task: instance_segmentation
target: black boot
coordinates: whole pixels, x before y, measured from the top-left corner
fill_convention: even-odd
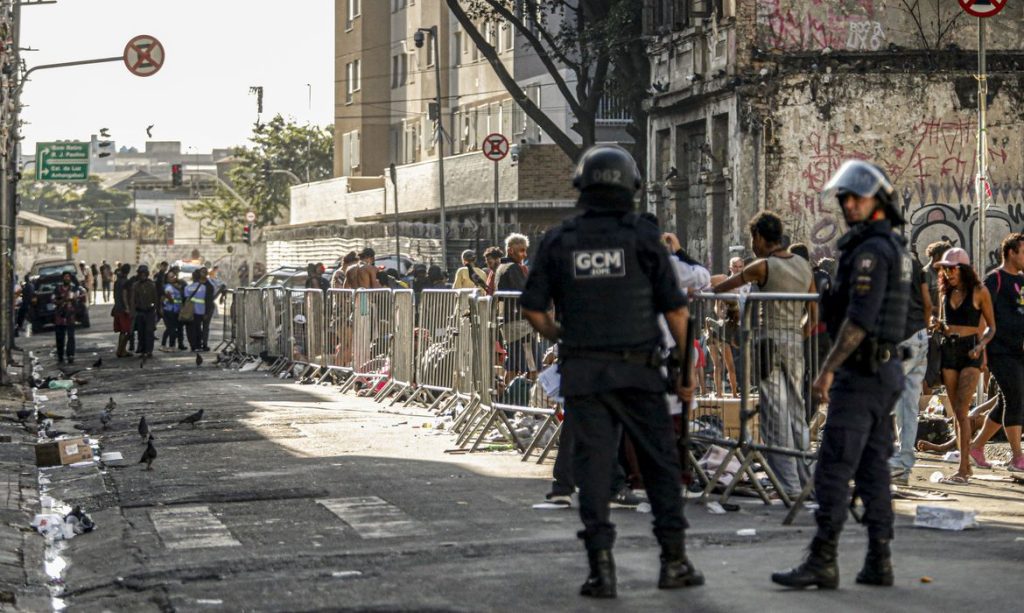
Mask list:
[[[821,589],[836,589],[839,584],[839,575],[837,561],[837,539],[826,540],[816,536],[810,545],[808,557],[801,565],[786,572],[777,572],[772,574],[771,579],[775,583],[788,587],[801,589],[814,585]]]
[[[893,586],[894,580],[891,558],[890,539],[870,539],[863,568],[856,577],[856,583],[861,584],[881,586]]]
[[[672,589],[704,585],[704,575],[696,569],[686,556],[684,536],[681,534],[663,542],[660,558],[661,564],[658,583],[659,589]]]
[[[590,573],[585,583],[581,587],[579,595],[596,598],[616,598],[616,582],[614,562],[610,549],[600,549],[598,550],[588,550],[588,559],[590,567]]]

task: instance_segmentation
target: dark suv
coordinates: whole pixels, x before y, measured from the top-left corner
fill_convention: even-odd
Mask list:
[[[64,272],[70,272],[77,283],[77,271],[73,261],[58,261],[34,265],[32,271],[35,275],[32,279],[35,291],[30,308],[31,319],[34,332],[38,331],[49,325],[54,325],[54,314],[56,307],[54,300],[54,291],[60,283]],[[85,299],[84,287],[77,300],[77,317],[78,325],[87,328],[90,324],[88,310]]]

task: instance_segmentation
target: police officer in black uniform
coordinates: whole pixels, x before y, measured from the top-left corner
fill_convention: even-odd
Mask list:
[[[672,422],[665,401],[666,382],[661,370],[661,336],[656,316],[663,314],[679,347],[686,347],[687,299],[678,286],[656,226],[633,212],[633,196],[642,182],[634,159],[621,147],[599,145],[588,150],[579,161],[573,181],[581,193],[578,204],[585,212],[549,231],[541,242],[520,300],[524,315],[541,334],[560,343],[561,390],[565,399],[565,425],[576,440],[573,468],[579,488],[580,513],[585,529],[578,534],[584,540],[591,571],[580,592],[584,596],[603,598],[616,597],[615,572],[611,551],[616,531],[609,519],[611,483],[621,429],[625,427],[634,442],[654,516],[654,531],[662,548],[658,587],[664,589],[701,585],[705,578],[687,559],[684,546],[684,520],[680,481],[681,469]],[[692,396],[692,386],[684,388],[680,380],[672,389],[687,402]],[[553,301],[558,321],[547,312]]]
[[[889,462],[894,444],[892,411],[902,389],[903,373],[897,346],[903,337],[912,268],[904,240],[892,228],[905,223],[896,206],[894,188],[882,169],[863,160],[845,161],[826,186],[823,198],[836,197],[850,229],[838,242],[841,255],[833,290],[824,299],[828,330],[835,342],[812,387],[815,398],[830,405],[814,477],[817,531],[805,563],[787,572],[773,573],[773,582],[798,589],[810,586],[833,589],[838,587],[837,543],[851,502],[850,479],[856,480],[855,494],[864,502],[869,545],[865,563],[855,581],[862,584],[891,586],[893,582],[890,547],[893,531]]]

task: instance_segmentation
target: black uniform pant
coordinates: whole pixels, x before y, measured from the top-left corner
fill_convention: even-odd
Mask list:
[[[202,349],[209,349],[209,338],[211,323],[213,315],[211,314],[208,316],[203,316],[201,319],[200,337]]]
[[[135,321],[135,327],[138,332],[138,352],[144,354],[151,354],[154,348],[156,317],[155,310],[136,310]]]
[[[575,492],[576,482],[573,471],[574,455],[576,445],[572,430],[564,424],[559,433],[558,450],[553,469],[553,475],[554,479],[550,495],[555,496],[570,496]],[[626,476],[621,461],[616,461],[613,466],[613,475],[611,481],[611,496],[618,494],[626,485]],[[621,453],[621,436],[619,448]]]
[[[178,320],[178,312],[174,311],[164,311],[163,316],[165,324],[165,329],[161,341],[161,346],[169,346],[173,348],[176,343],[179,348],[184,348],[183,323]]]
[[[615,539],[615,526],[610,520],[609,505],[614,466],[617,462],[621,429],[625,428],[634,443],[654,517],[654,532],[660,542],[669,542],[683,532],[687,526],[683,514],[680,479],[681,469],[673,426],[663,393],[627,388],[589,395],[567,397],[564,427],[570,429],[575,442],[573,470],[579,489],[580,515],[585,529],[578,534],[584,541],[588,550],[611,549]]]
[[[202,337],[203,315],[194,315],[191,321],[186,322],[185,327],[190,351],[199,351],[202,347]]]
[[[75,326],[73,323],[66,325],[55,325],[56,347],[58,358],[62,360],[65,356],[68,358],[74,358],[76,346],[75,339]]]
[[[889,460],[893,455],[894,439],[892,410],[901,393],[903,374],[900,362],[893,360],[883,364],[875,376],[860,374],[844,368],[839,370],[829,391],[830,402],[814,478],[816,500],[819,506],[815,513],[818,537],[828,540],[838,538],[847,517],[851,496],[849,484],[853,478],[856,492],[865,505],[864,522],[870,539],[893,539],[893,515],[891,498]]]

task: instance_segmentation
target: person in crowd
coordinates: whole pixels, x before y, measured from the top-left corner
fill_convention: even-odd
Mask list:
[[[486,267],[488,272],[486,280],[488,295],[493,295],[495,291],[496,276],[496,272],[504,257],[504,253],[500,247],[492,246],[487,249],[484,254]]]
[[[617,591],[612,547],[617,533],[609,517],[609,497],[619,435],[624,428],[635,441],[654,516],[654,531],[661,548],[658,588],[672,589],[703,585],[705,579],[686,556],[679,459],[664,396],[666,382],[660,370],[646,358],[662,342],[656,315],[663,313],[679,346],[686,345],[687,299],[678,286],[656,227],[633,213],[633,195],[642,183],[634,159],[622,147],[602,145],[590,148],[580,159],[574,180],[584,213],[546,233],[521,299],[524,314],[535,330],[550,340],[560,342],[561,391],[565,397],[565,423],[575,433],[574,476],[579,484],[580,515],[585,529],[578,535],[584,540],[590,572],[579,594],[596,598],[615,598]],[[525,256],[526,244],[514,235],[509,240],[511,265],[499,270],[497,287],[501,290],[503,275],[514,280]],[[602,254],[609,249],[622,248],[622,261],[608,261]],[[678,394],[687,403],[692,397],[692,387],[678,386]],[[553,303],[560,319],[556,322],[549,308]]]
[[[92,289],[94,281],[91,270],[84,260],[80,261],[78,266],[79,270],[78,282],[81,289],[84,293],[86,304],[90,303]]]
[[[208,295],[213,295],[209,284],[202,277],[199,269],[192,272],[192,282],[187,285],[183,291],[183,303],[192,302],[193,314],[192,320],[186,323],[186,332],[190,351],[197,353],[203,352],[203,331]]]
[[[80,297],[81,288],[70,271],[66,271],[62,274],[61,281],[52,294],[55,307],[54,315],[56,350],[59,363],[64,363],[73,364],[75,355],[75,330],[78,308],[77,301]]]
[[[409,285],[417,295],[428,286],[427,267],[424,263],[417,263],[413,265],[407,281]]]
[[[744,266],[744,261],[742,257],[738,256],[735,256],[729,259],[729,274],[732,275],[740,274]]]
[[[209,279],[209,270],[204,266],[196,271],[199,275],[199,281],[204,287],[202,294],[204,300],[203,317],[196,319],[201,319],[199,333],[200,348],[202,352],[207,352],[211,351],[209,344],[209,337],[212,320],[216,313],[216,300],[218,296],[218,291],[216,285]]]
[[[958,447],[961,455],[958,472],[943,479],[944,483],[956,485],[967,484],[971,475],[971,433],[969,412],[980,374],[985,346],[992,340],[996,330],[991,294],[979,280],[971,265],[967,251],[955,247],[946,251],[937,265],[941,271],[939,283],[940,301],[940,317],[932,319],[931,325],[942,332],[941,351],[942,378],[956,417]],[[983,320],[988,327],[982,331]]]
[[[23,332],[26,320],[31,327],[32,304],[35,299],[35,286],[28,273],[25,273],[20,289],[21,301],[18,307],[16,318],[16,332]]]
[[[137,276],[131,294],[131,307],[135,315],[135,327],[139,334],[138,345],[138,353],[144,359],[153,357],[153,347],[155,339],[156,311],[160,302],[159,293],[153,280],[149,278],[149,269],[147,265],[143,264],[137,268]]]
[[[183,287],[177,276],[179,271],[177,267],[172,267],[166,275],[162,295],[162,307],[165,329],[161,339],[160,351],[173,351],[176,346],[178,350],[185,350],[184,341],[183,322],[179,321],[179,316],[183,300]]]
[[[344,287],[348,289],[370,289],[379,288],[380,284],[377,277],[377,271],[375,263],[375,252],[371,247],[366,247],[358,253],[359,263],[346,270]]]
[[[804,379],[803,336],[817,325],[817,304],[790,300],[764,302],[760,336],[757,340],[756,372],[758,376],[760,397],[759,422],[762,441],[767,445],[805,451],[810,443],[806,420],[807,409],[803,392]],[[811,266],[807,260],[789,252],[782,246],[783,228],[781,217],[766,211],[754,216],[749,225],[753,250],[758,259],[747,265],[740,272],[714,287],[715,292],[729,292],[746,283],[756,283],[759,291],[773,293],[816,293]],[[788,496],[797,496],[811,476],[804,460],[790,455],[767,453],[766,460]]]
[[[93,282],[91,301],[94,304],[99,304],[100,289],[101,283],[101,278],[98,266],[94,263],[90,265],[90,270],[92,274]]]
[[[928,244],[925,251],[928,262],[926,269],[926,274],[932,307],[932,312],[927,314],[930,322],[931,317],[938,317],[940,305],[938,285],[940,273],[938,263],[942,258],[943,254],[955,245],[945,240],[941,240]],[[924,393],[930,393],[932,389],[942,385],[941,364],[941,353],[940,342],[942,338],[942,333],[930,328],[930,333],[926,373],[924,381]]]
[[[163,293],[163,289],[166,284],[166,276],[170,265],[165,261],[161,261],[157,267],[157,271],[152,276],[153,282],[157,292],[158,299],[155,318],[158,325],[163,318],[163,310],[160,303]]]
[[[928,345],[928,324],[932,310],[926,275],[920,263],[916,258],[912,258],[911,290],[908,301],[904,339],[898,346],[904,374],[904,385],[895,409],[898,448],[890,460],[891,477],[893,484],[908,485],[911,470],[915,462],[915,453],[919,407],[922,385],[927,369]]]
[[[537,368],[533,340],[528,327],[521,319],[518,302],[502,300],[499,307],[504,321],[502,333],[507,353],[504,366],[505,370],[505,384],[509,385],[516,376],[526,374],[532,377],[536,374]],[[512,233],[505,240],[505,256],[495,273],[495,292],[521,292],[525,287],[528,271],[525,263],[529,246],[529,240],[524,234]]]
[[[307,268],[307,278],[304,285],[308,289],[319,289],[325,292],[329,289],[330,285],[329,281],[323,277],[326,270],[324,263],[310,263]]]
[[[108,302],[110,299],[110,293],[114,277],[113,271],[109,263],[104,259],[101,264],[100,269],[100,276],[102,284],[102,294],[104,302]]]
[[[487,291],[486,273],[475,264],[476,258],[476,253],[471,250],[464,250],[461,255],[463,266],[456,271],[455,277],[453,285],[453,289],[480,289],[483,293]]]
[[[448,285],[446,276],[439,266],[435,265],[429,265],[427,272],[427,287],[430,289],[448,289]]]
[[[987,349],[988,366],[999,387],[999,400],[971,444],[970,458],[980,467],[989,467],[984,452],[985,443],[1001,428],[1005,430],[1012,456],[1007,468],[1010,472],[1024,473],[1024,456],[1021,449],[1022,427],[1024,423],[1024,233],[1011,233],[1001,243],[1002,265],[985,276],[984,285],[992,297],[995,322],[998,334],[993,337]]]
[[[342,258],[340,266],[333,273],[331,278],[330,287],[336,289],[340,289],[345,287],[346,274],[350,268],[358,263],[358,256],[355,251],[351,251]]]
[[[410,289],[409,283],[402,279],[397,270],[393,268],[390,268],[383,271],[378,275],[378,279],[382,287],[386,287],[390,289]]]
[[[133,326],[133,315],[129,308],[130,282],[128,277],[131,269],[130,265],[125,264],[117,267],[116,280],[113,286],[113,294],[114,305],[111,312],[114,320],[113,325],[114,331],[119,333],[116,357],[121,358],[132,355],[127,349]]]
[[[891,549],[894,527],[889,464],[893,447],[892,410],[902,390],[903,372],[895,346],[905,337],[907,302],[911,290],[909,258],[906,242],[893,228],[906,225],[897,203],[897,191],[881,167],[862,160],[846,160],[830,178],[822,194],[823,203],[831,200],[840,207],[849,230],[837,241],[840,257],[834,288],[825,298],[829,315],[828,327],[834,343],[811,387],[814,401],[828,405],[828,420],[824,428],[814,476],[816,531],[803,562],[792,570],[772,573],[772,582],[791,588],[836,589],[839,585],[838,545],[840,535],[849,515],[852,480],[865,509],[860,522],[867,528],[868,545],[864,563],[855,580],[859,585],[892,586],[894,582]]]
[[[249,267],[247,262],[243,261],[238,267],[238,275],[240,286],[245,287],[249,286]],[[257,277],[254,281],[259,279]]]

